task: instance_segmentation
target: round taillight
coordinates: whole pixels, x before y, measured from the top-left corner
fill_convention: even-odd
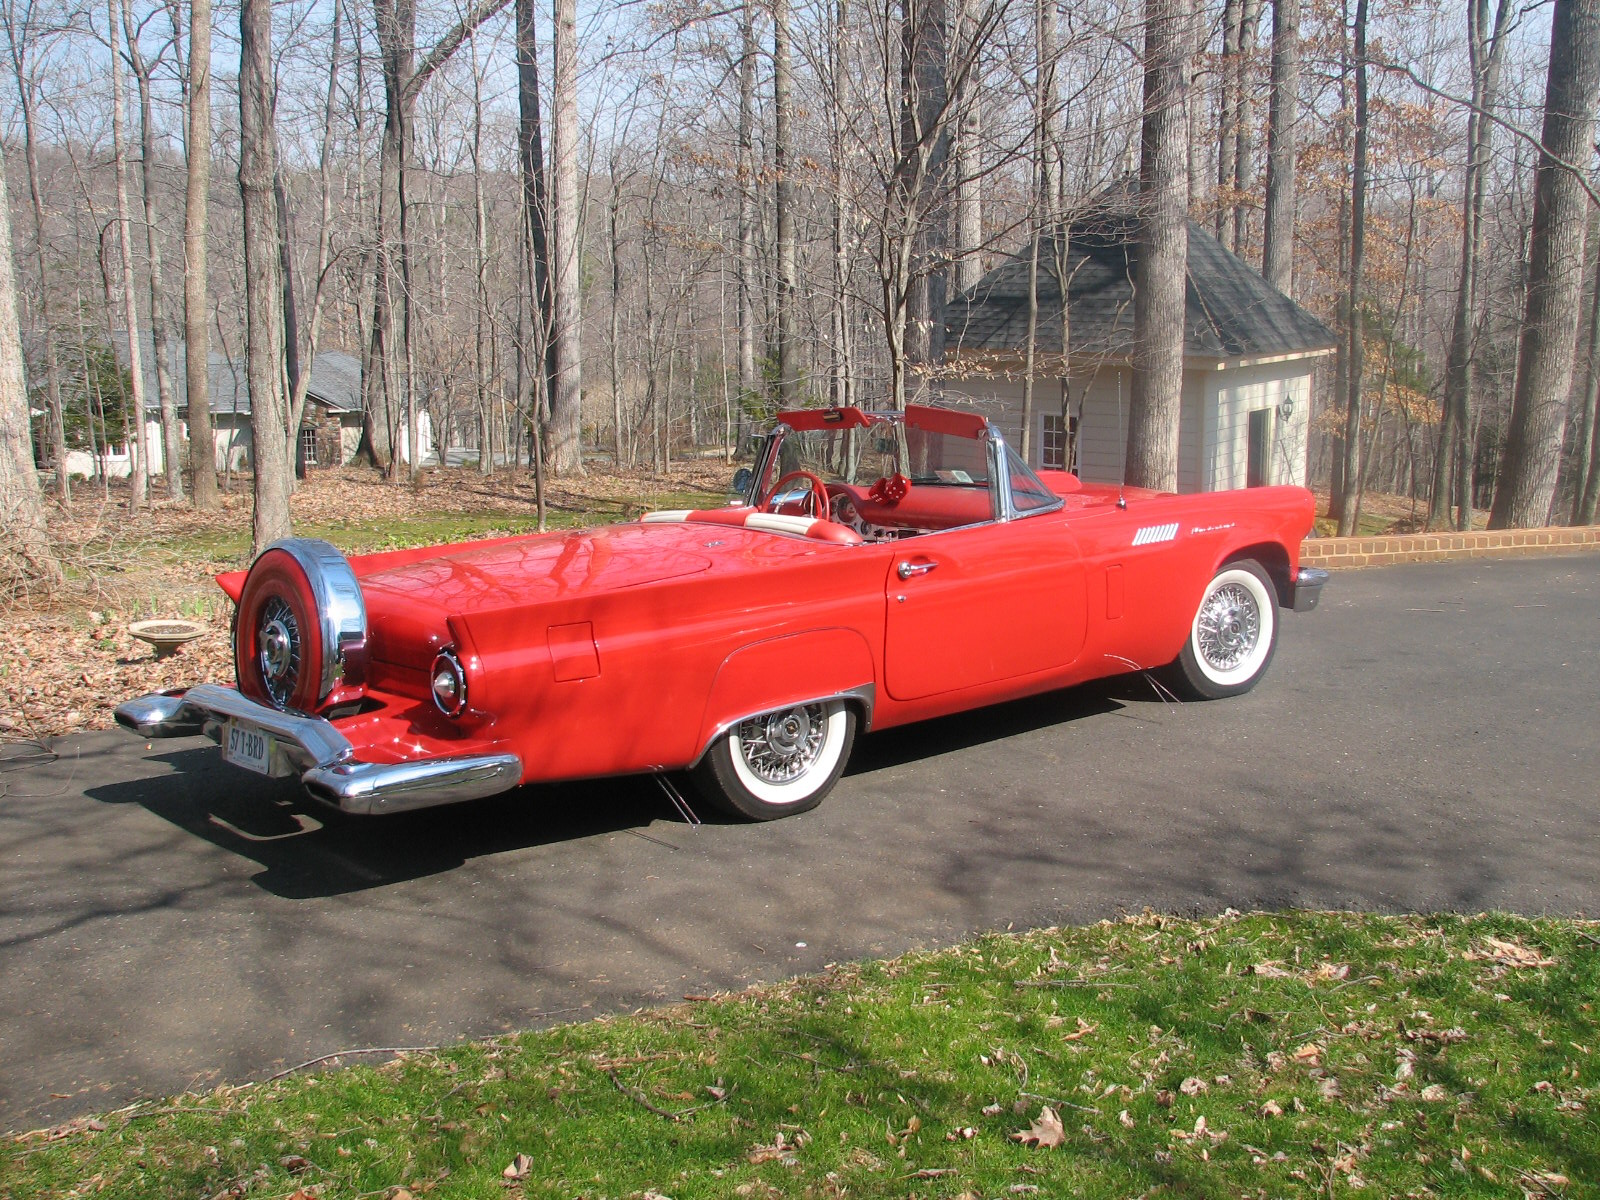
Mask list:
[[[453,653],[447,650],[439,654],[435,659],[430,670],[430,681],[431,693],[435,704],[444,715],[457,718],[465,709],[467,700],[467,682],[465,673],[459,661]]]

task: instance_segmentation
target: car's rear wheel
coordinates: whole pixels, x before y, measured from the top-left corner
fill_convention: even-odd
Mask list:
[[[1278,628],[1275,588],[1265,570],[1255,560],[1243,559],[1225,564],[1207,585],[1191,624],[1190,633],[1174,666],[1178,682],[1193,698],[1214,699],[1241,694],[1251,689],[1265,673],[1275,651]]]
[[[716,739],[693,773],[699,789],[709,800],[733,815],[755,820],[769,820],[813,809],[833,787],[847,762],[856,727],[855,713],[841,700],[829,700],[779,709],[743,720]]]

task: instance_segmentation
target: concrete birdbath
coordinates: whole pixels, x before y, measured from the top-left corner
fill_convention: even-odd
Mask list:
[[[206,626],[191,621],[179,619],[160,619],[134,622],[128,626],[129,634],[152,645],[157,659],[165,658],[175,653],[180,646],[202,636],[208,631]]]

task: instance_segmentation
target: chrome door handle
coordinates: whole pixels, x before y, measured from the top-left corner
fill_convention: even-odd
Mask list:
[[[916,576],[924,575],[930,572],[937,566],[936,562],[911,563],[910,561],[903,561],[898,564],[897,571],[898,577],[903,581]]]

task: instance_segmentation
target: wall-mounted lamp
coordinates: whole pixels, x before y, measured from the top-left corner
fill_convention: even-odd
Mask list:
[[[1294,402],[1292,398],[1286,398],[1278,405],[1278,411],[1279,415],[1283,420],[1287,421],[1292,418],[1294,411]]]

